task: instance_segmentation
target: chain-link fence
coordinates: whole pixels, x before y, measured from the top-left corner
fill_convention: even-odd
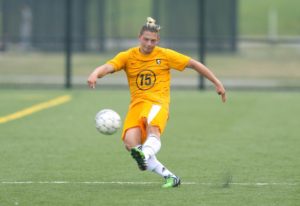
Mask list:
[[[267,20],[266,35],[254,35],[241,32],[241,28],[246,31],[254,25],[247,22],[248,2],[244,0],[186,0],[86,0],[0,0],[0,85],[21,87],[50,85],[55,86],[64,86],[66,79],[66,53],[68,45],[72,51],[71,64],[72,70],[70,74],[71,83],[75,86],[85,84],[87,76],[93,69],[115,55],[119,51],[138,44],[137,38],[139,30],[146,20],[147,16],[153,16],[162,27],[161,34],[161,45],[189,55],[194,58],[200,59],[199,48],[207,48],[208,53],[205,63],[230,87],[267,87],[276,88],[281,87],[296,88],[300,87],[299,54],[299,38],[297,34],[281,36],[277,33],[278,21],[278,14],[273,10],[264,14]],[[190,86],[195,87],[199,84],[196,72],[188,71],[183,73],[174,72],[173,77],[173,86]],[[126,85],[126,80],[123,74],[116,74],[103,80],[102,84],[112,86],[116,85],[121,86]],[[205,45],[201,45],[201,38],[205,40]],[[201,29],[204,24],[204,32],[201,36]],[[256,4],[257,9],[263,7]],[[67,14],[71,15],[69,20]],[[255,10],[255,4],[252,9]]]

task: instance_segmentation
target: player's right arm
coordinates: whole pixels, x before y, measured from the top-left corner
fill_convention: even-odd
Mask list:
[[[95,88],[97,79],[100,78],[101,78],[110,73],[113,73],[118,71],[124,68],[128,59],[129,54],[130,50],[129,50],[125,52],[121,52],[115,56],[115,57],[107,62],[107,63],[100,66],[95,69],[90,75],[88,79],[88,84],[90,88]]]
[[[88,86],[91,88],[95,88],[96,84],[98,78],[101,78],[110,73],[113,73],[115,71],[113,66],[110,64],[106,64],[102,65],[98,67],[89,75],[88,79],[87,83],[88,81]]]

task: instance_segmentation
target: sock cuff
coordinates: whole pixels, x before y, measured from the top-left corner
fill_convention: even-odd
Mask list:
[[[159,151],[161,147],[161,143],[157,136],[153,134],[149,134],[151,135],[148,135],[147,139],[143,145],[143,147],[142,151],[144,152],[146,159],[147,159],[154,155]]]

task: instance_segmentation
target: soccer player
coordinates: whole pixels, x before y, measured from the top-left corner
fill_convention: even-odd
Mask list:
[[[92,72],[88,78],[88,84],[90,88],[95,88],[97,79],[103,77],[108,74],[124,70],[127,76],[131,99],[128,112],[124,123],[122,137],[126,149],[131,152],[131,155],[136,162],[140,170],[146,170],[154,172],[165,178],[165,183],[161,186],[164,188],[176,187],[180,185],[180,178],[166,168],[156,157],[161,147],[161,142],[160,138],[164,131],[169,115],[170,91],[170,69],[174,69],[182,71],[186,68],[191,68],[208,79],[214,84],[216,91],[221,96],[222,102],[226,101],[225,89],[222,84],[210,70],[200,62],[195,60],[190,57],[177,52],[173,50],[157,46],[160,38],[159,35],[160,26],[156,24],[154,19],[148,16],[146,24],[142,26],[139,35],[139,46],[131,48],[118,54],[106,63],[98,67]]]

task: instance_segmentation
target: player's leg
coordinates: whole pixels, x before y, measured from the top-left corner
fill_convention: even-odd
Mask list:
[[[141,129],[138,127],[135,127],[128,129],[125,134],[125,137],[123,138],[123,142],[125,146],[125,147],[129,152],[132,148],[139,147],[142,145],[141,138]]]
[[[171,172],[161,163],[157,159],[155,155],[160,149],[160,139],[157,138],[160,136],[159,130],[160,131],[158,127],[152,126],[148,126],[148,132],[150,133],[148,136],[142,147],[141,145],[142,141],[141,135],[142,137],[142,131],[140,127],[131,128],[127,130],[123,139],[124,144],[127,150],[131,152],[132,157],[135,159],[138,165],[141,170],[146,170],[151,171],[165,178],[166,182],[163,186],[164,188],[175,187],[180,185],[180,179]],[[145,158],[145,153],[147,153],[148,159]],[[157,139],[151,139],[155,137]]]
[[[178,177],[166,168],[162,163],[158,161],[155,155],[153,156],[151,156],[151,158],[147,160],[147,170],[151,171],[165,178],[165,184],[161,186],[164,188],[176,187],[180,185],[180,178]]]
[[[132,156],[136,161],[138,165],[138,167],[142,170],[146,170],[147,168],[147,160],[158,152],[161,146],[160,139],[159,140],[160,134],[160,132],[158,127],[154,127],[148,128],[148,132],[150,133],[147,137],[147,139],[143,138],[136,139],[137,136],[141,137],[145,136],[146,138],[146,130],[144,129],[145,134],[141,134],[144,132],[143,131],[140,126],[137,130],[137,128],[132,128],[126,132],[124,142],[128,150],[130,150]],[[145,119],[142,125],[146,125]],[[142,146],[141,147],[140,143],[144,142]],[[141,141],[139,142],[136,141]]]
[[[124,143],[126,147],[131,153],[132,157],[137,161],[138,167],[142,170],[146,170],[152,171],[160,175],[166,179],[166,184],[163,185],[163,187],[174,187],[180,185],[180,179],[171,172],[163,165],[157,160],[155,154],[159,151],[161,146],[160,137],[161,134],[164,130],[168,117],[168,110],[158,105],[154,105],[146,103],[141,103],[143,104],[138,104],[132,107],[129,111],[124,122],[123,135],[122,135]],[[144,145],[141,147],[142,143]]]
[[[148,109],[144,124],[146,128],[146,139],[143,143],[143,147],[142,149],[145,155],[146,160],[150,158],[152,156],[159,152],[161,145],[160,137],[166,126],[166,124],[168,117],[168,110],[160,105],[158,105],[150,104],[149,109]]]
[[[165,188],[176,187],[180,185],[180,178],[175,175],[164,166],[161,162],[157,160],[156,155],[159,151],[161,147],[160,136],[160,128],[156,126],[148,125],[147,127],[147,131],[148,135],[147,138],[142,147],[142,151],[144,154],[146,160],[147,166],[147,170],[151,171],[165,178],[165,184],[161,187]]]
[[[146,128],[147,133],[147,137],[144,143],[143,144],[142,150],[145,156],[145,159],[148,160],[151,156],[155,156],[159,151],[161,147],[160,132],[160,128],[157,126],[153,126],[146,123],[147,130]]]
[[[135,104],[131,106],[128,112],[124,121],[123,128],[123,132],[122,136],[126,149],[130,151],[131,152],[131,156],[135,159],[138,165],[141,170],[146,170],[146,165],[145,158],[142,153],[140,149],[142,144],[146,138],[145,123],[145,119],[144,110],[148,108],[148,105],[141,102],[142,103]]]
[[[123,139],[124,144],[127,150],[131,152],[131,155],[136,161],[140,170],[146,170],[147,167],[145,157],[141,150],[142,148],[142,137],[141,139],[142,132],[140,127],[132,127],[134,128],[130,128],[127,130]]]

